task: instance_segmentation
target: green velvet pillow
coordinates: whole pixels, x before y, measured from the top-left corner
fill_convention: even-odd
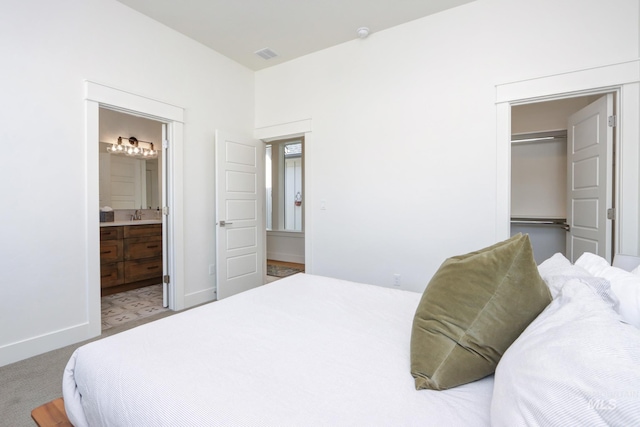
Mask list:
[[[428,389],[443,390],[480,379],[493,373],[503,353],[530,323],[552,300],[547,286],[539,274],[528,235],[518,234],[507,240],[481,250],[445,260],[428,285],[417,308],[414,318],[411,339],[411,372],[415,380],[416,389]]]

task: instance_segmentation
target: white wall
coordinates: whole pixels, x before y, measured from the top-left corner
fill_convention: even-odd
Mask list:
[[[3,59],[0,83],[2,124],[0,131],[3,153],[0,157],[0,194],[2,198],[0,213],[0,265],[3,275],[0,290],[0,365],[68,344],[72,340],[66,332],[87,322],[87,293],[86,179],[84,79],[90,80],[185,108],[184,142],[184,188],[180,190],[184,199],[185,295],[214,295],[214,277],[208,274],[210,264],[215,263],[214,220],[214,133],[216,128],[247,135],[253,134],[253,72],[112,0],[62,0],[54,2],[39,0],[24,1],[4,0],[0,20],[0,55]]]
[[[276,231],[267,231],[266,248],[267,246],[267,259],[281,261],[291,262],[305,264],[305,250],[304,232]]]
[[[313,273],[390,286],[395,272],[400,274],[403,289],[422,290],[444,258],[492,244],[500,233],[496,229],[497,207],[496,85],[635,59],[639,52],[639,5],[637,0],[613,0],[605,8],[599,0],[537,1],[479,0],[469,4],[372,35],[366,39],[350,42],[256,73],[256,127],[260,128],[307,119],[313,119],[313,142],[307,145],[307,183],[314,191],[306,200],[310,221],[305,224]],[[326,210],[320,210],[321,201],[326,200]]]

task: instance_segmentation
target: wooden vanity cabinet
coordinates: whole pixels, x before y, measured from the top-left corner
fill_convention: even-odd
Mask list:
[[[125,226],[124,233],[124,242],[125,278],[126,282],[152,281],[154,283],[162,283],[162,228],[161,224],[152,224],[148,225]]]
[[[162,238],[162,224],[147,224],[145,225],[133,225],[102,227],[101,232],[101,287],[103,296],[162,282],[162,253],[163,249]]]
[[[124,261],[123,251],[124,247],[123,240],[123,227],[101,227],[100,232],[100,252],[101,288],[107,288],[124,284]]]

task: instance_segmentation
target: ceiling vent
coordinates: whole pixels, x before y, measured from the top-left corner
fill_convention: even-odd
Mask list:
[[[268,60],[277,56],[279,56],[275,52],[268,48],[264,48],[255,52],[254,53],[262,58],[266,60]]]

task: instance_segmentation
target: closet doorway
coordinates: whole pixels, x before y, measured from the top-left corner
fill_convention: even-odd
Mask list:
[[[615,93],[590,95],[512,106],[511,115],[511,235],[521,232],[530,234],[535,257],[538,264],[559,251],[573,262],[585,251],[596,253],[610,260],[613,246],[614,190],[615,126]]]

